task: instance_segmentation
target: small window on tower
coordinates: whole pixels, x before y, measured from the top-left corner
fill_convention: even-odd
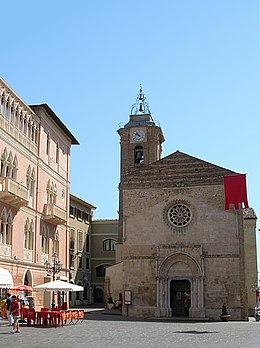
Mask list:
[[[135,163],[143,163],[144,161],[143,151],[143,147],[139,146],[138,145],[135,149]]]

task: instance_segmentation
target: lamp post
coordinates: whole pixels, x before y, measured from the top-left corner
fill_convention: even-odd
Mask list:
[[[57,254],[55,252],[52,256],[52,260],[51,264],[50,262],[46,260],[44,264],[45,268],[47,271],[47,272],[52,274],[52,280],[55,281],[55,276],[61,271],[62,267],[62,265],[58,258]],[[55,303],[54,292],[53,290],[52,297],[52,308],[56,307],[55,306]]]
[[[256,280],[255,284],[252,285],[251,288],[252,291],[255,292],[256,300],[256,306],[258,309],[259,305],[260,291],[260,286],[258,285],[258,281]]]

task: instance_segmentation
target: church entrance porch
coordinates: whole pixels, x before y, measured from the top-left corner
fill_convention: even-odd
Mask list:
[[[190,281],[188,280],[172,280],[170,283],[170,304],[172,311],[172,316],[175,317],[180,317],[189,316],[190,300]]]
[[[160,317],[166,316],[167,317],[183,317],[188,316],[192,318],[205,318],[203,283],[203,268],[200,259],[195,258],[195,257],[187,252],[173,252],[164,257],[158,268],[157,285],[157,308],[156,315]],[[185,311],[184,303],[188,307]]]

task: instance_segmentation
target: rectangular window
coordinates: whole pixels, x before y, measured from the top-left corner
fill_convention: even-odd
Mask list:
[[[74,212],[74,207],[72,206],[70,206],[70,217],[73,218],[75,217]]]
[[[86,269],[90,269],[90,262],[89,258],[86,258],[85,260],[86,264],[85,267]]]
[[[70,231],[70,249],[73,250],[74,250],[75,244],[75,232],[72,228]]]
[[[79,230],[78,231],[78,251],[82,251],[83,249],[83,232]]]
[[[89,252],[90,250],[89,235],[88,233],[86,236],[86,243],[85,248],[86,252]]]
[[[89,220],[89,214],[85,212],[83,213],[84,215],[84,221],[85,223],[89,222],[90,218]]]
[[[49,155],[50,149],[50,137],[48,132],[46,142],[46,154]]]
[[[56,163],[59,164],[59,147],[57,143],[56,146]]]
[[[73,254],[70,254],[69,265],[70,269],[74,269],[74,259],[75,259]]]
[[[82,211],[78,209],[77,210],[77,219],[80,221],[82,221]]]
[[[81,270],[82,266],[82,257],[80,254],[78,261],[78,268],[80,268]]]

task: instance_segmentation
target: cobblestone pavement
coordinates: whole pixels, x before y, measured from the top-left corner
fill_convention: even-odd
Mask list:
[[[160,320],[150,319],[145,320],[129,318],[124,318],[118,315],[110,315],[99,312],[100,313],[87,313],[86,318],[83,322],[76,325],[67,325],[62,328],[38,328],[21,326],[21,334],[10,334],[10,327],[4,325],[0,325],[0,347],[12,348],[13,347],[25,348],[36,347],[65,347],[76,348],[80,347],[95,348],[118,348],[131,347],[152,348],[150,347],[163,348],[171,347],[178,348],[218,348],[227,347],[232,348],[255,347],[260,347],[260,324],[253,319],[248,322],[179,322],[168,320],[158,319]]]

